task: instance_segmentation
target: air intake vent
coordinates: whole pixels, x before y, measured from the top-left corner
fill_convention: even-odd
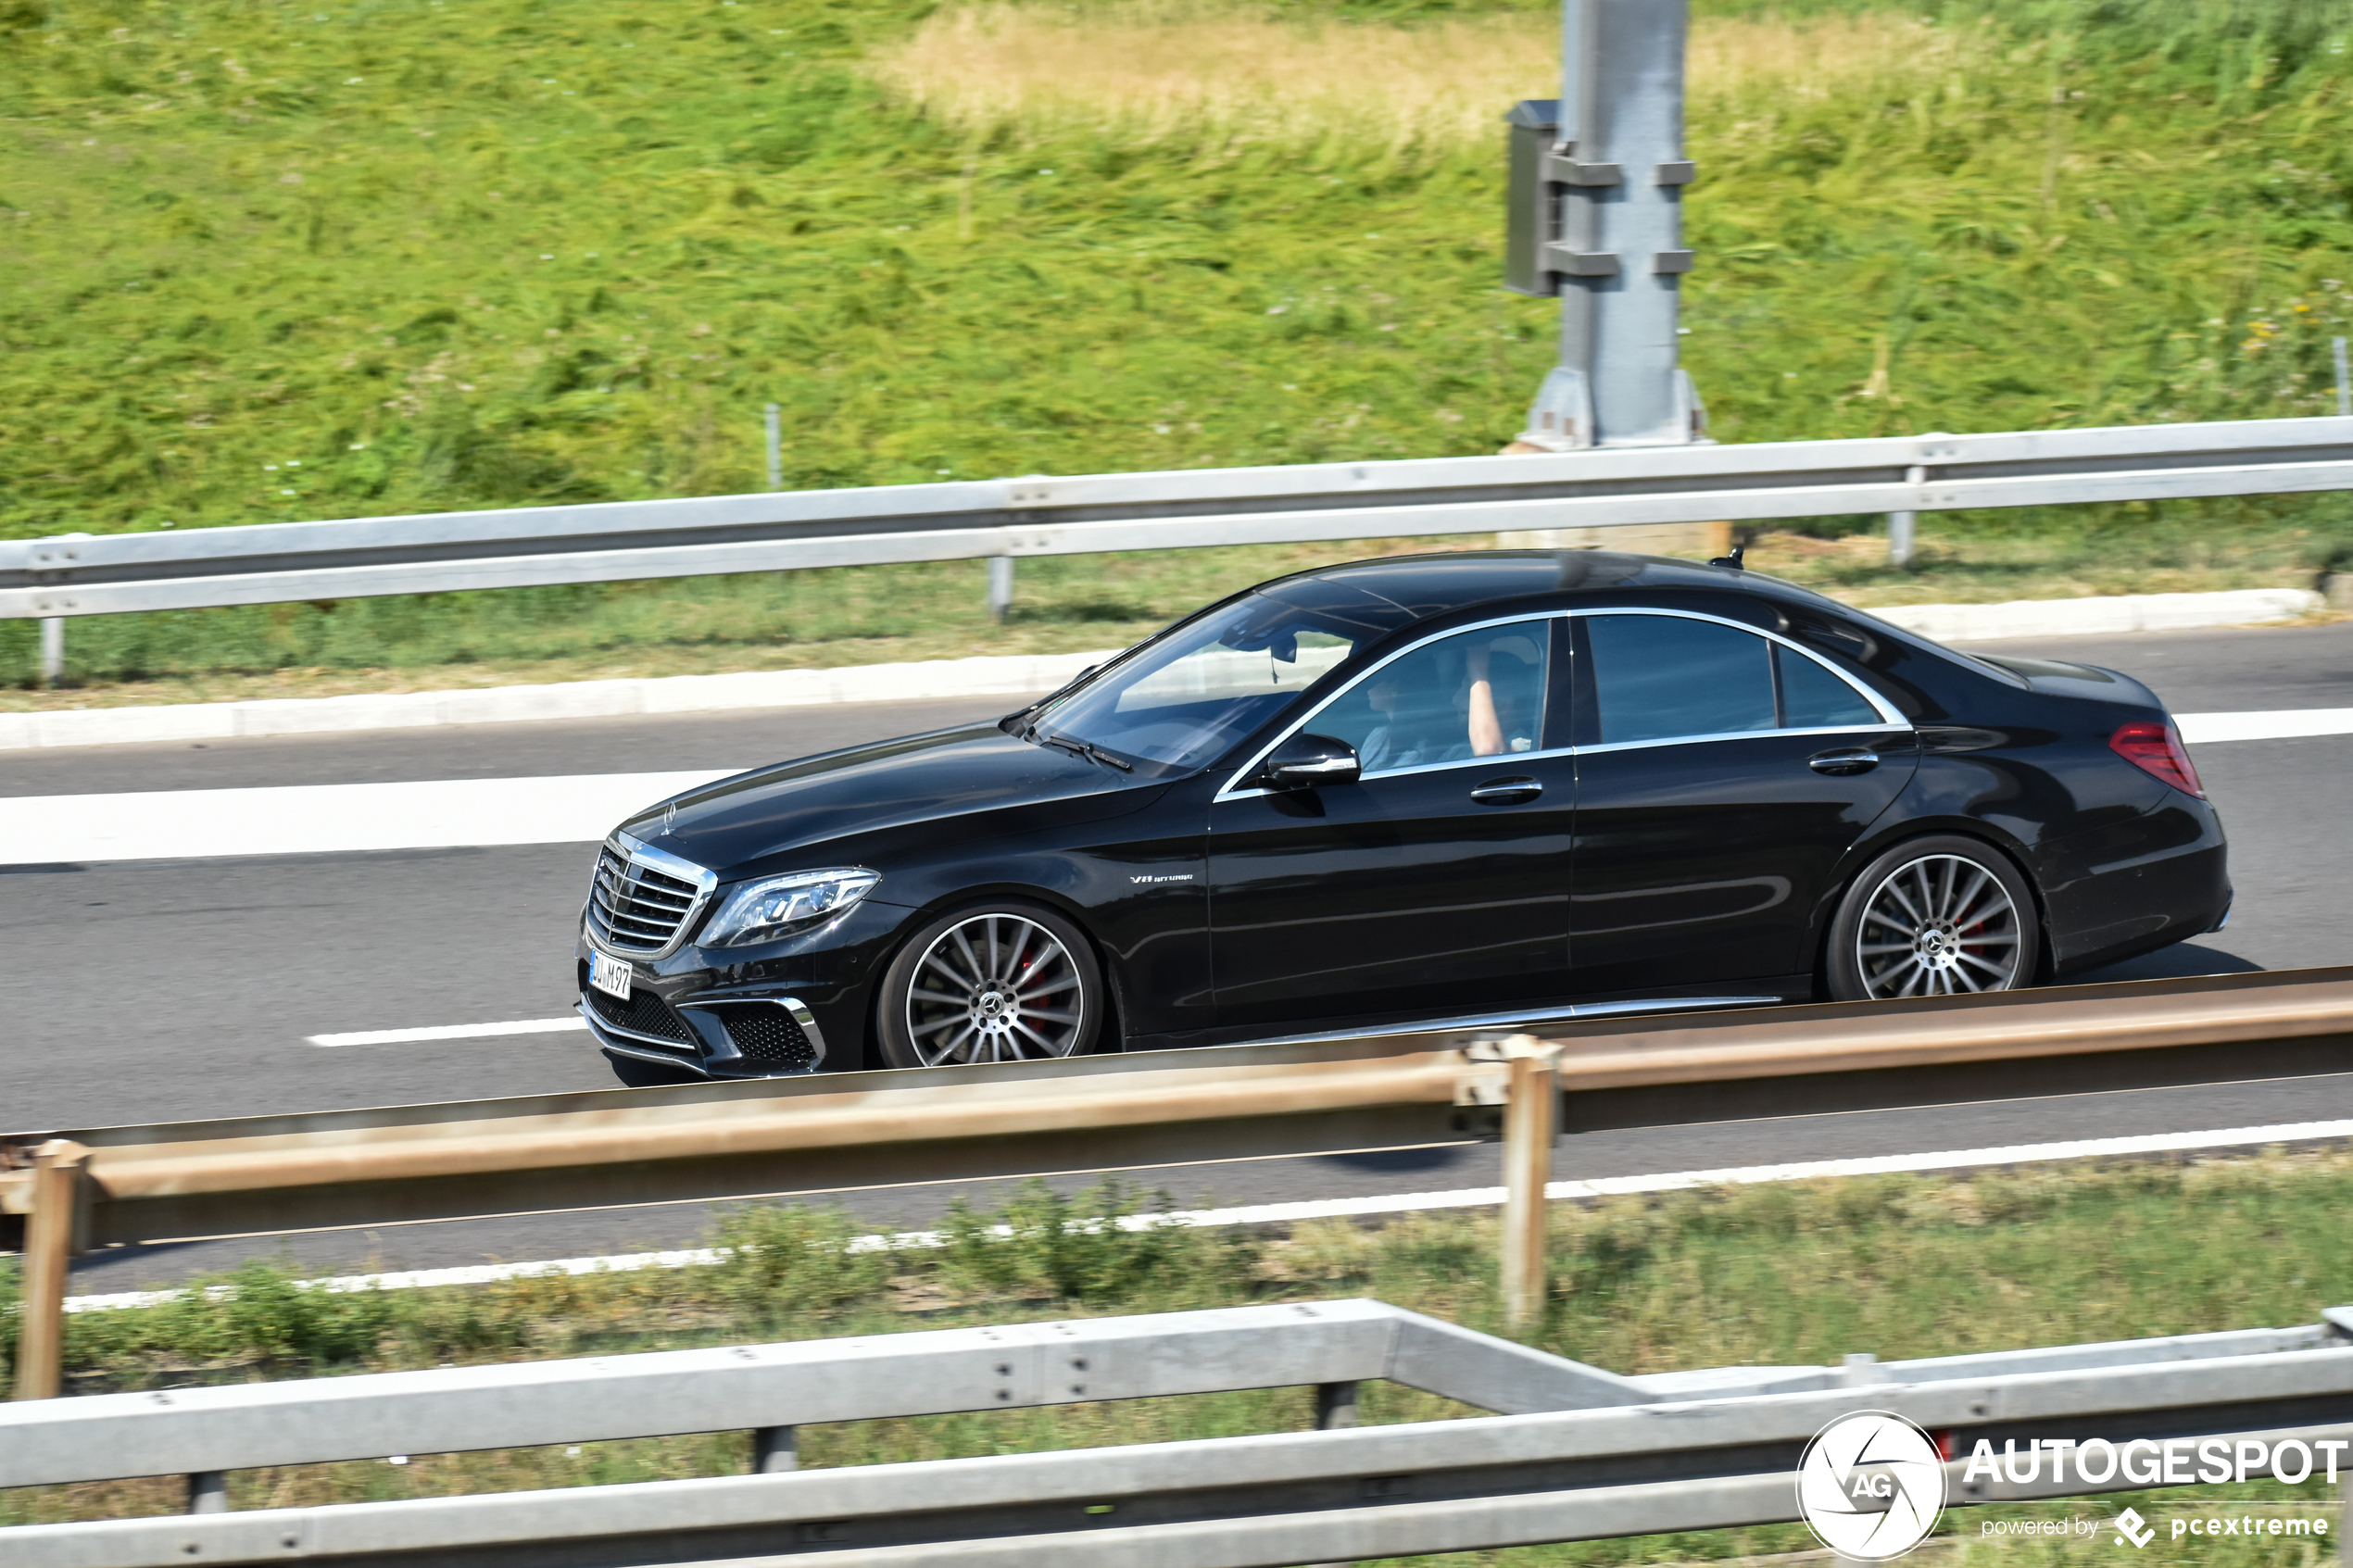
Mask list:
[[[711,873],[676,858],[631,844],[623,848],[610,843],[600,848],[586,914],[590,934],[599,945],[615,953],[661,956],[674,947],[686,924],[699,909],[715,883]]]
[[[732,1006],[720,1010],[730,1040],[748,1061],[762,1067],[788,1072],[805,1071],[817,1063],[819,1054],[795,1018],[782,1005]]]
[[[661,998],[641,989],[635,992],[626,1001],[595,989],[584,989],[583,995],[600,1021],[617,1029],[689,1047],[696,1046],[695,1038],[683,1021]]]

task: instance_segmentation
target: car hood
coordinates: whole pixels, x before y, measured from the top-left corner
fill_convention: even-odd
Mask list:
[[[1016,832],[1026,826],[1122,814],[1166,787],[1159,781],[1140,782],[1103,765],[1007,734],[990,724],[919,734],[772,765],[693,789],[639,813],[621,825],[630,834],[711,871],[724,880],[761,870],[749,862],[830,840],[866,835],[980,813],[996,813],[991,828]]]

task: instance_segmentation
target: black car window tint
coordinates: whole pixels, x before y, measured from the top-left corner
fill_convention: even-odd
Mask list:
[[[1712,622],[1666,615],[1593,615],[1589,623],[1600,744],[1615,744],[1773,729],[1776,718],[1769,644],[1759,635]]]
[[[1845,682],[1804,655],[1777,645],[1773,651],[1779,669],[1784,726],[1791,728],[1825,728],[1878,724],[1881,716]]]
[[[1209,761],[1286,708],[1354,651],[1363,630],[1253,593],[1164,633],[1105,672],[1040,709],[1023,733],[1051,742],[1083,742],[1130,762],[1161,771],[1190,769]]]
[[[1415,649],[1365,676],[1308,722],[1312,732],[1345,740],[1357,749],[1363,772],[1368,775],[1422,765],[1534,750],[1540,742],[1550,643],[1549,626],[1540,620],[1458,633]]]

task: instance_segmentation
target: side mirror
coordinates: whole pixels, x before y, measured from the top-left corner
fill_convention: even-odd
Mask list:
[[[1360,775],[1360,759],[1354,748],[1345,741],[1324,735],[1300,734],[1288,738],[1268,756],[1259,776],[1265,785],[1282,790],[1355,783]]]

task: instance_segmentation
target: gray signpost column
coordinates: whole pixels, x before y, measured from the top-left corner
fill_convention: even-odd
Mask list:
[[[1511,205],[1505,284],[1520,293],[1561,297],[1560,361],[1539,391],[1520,442],[1547,450],[1705,441],[1705,411],[1678,359],[1679,282],[1692,261],[1681,240],[1680,195],[1695,172],[1682,147],[1686,0],[1565,0],[1563,97],[1522,103],[1511,113]]]

